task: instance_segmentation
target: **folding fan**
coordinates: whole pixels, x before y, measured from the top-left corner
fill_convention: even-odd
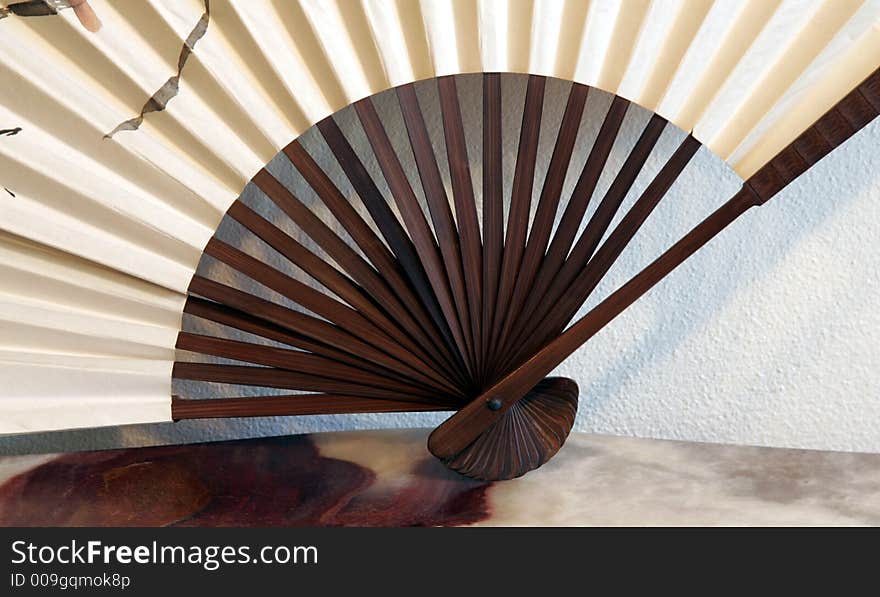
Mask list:
[[[543,464],[561,447],[575,419],[578,390],[574,381],[546,376],[563,360],[746,210],[764,203],[880,113],[880,1],[830,0],[533,0],[250,0],[30,1],[0,7],[0,281],[0,432],[8,433],[189,418],[431,410],[457,411],[431,434],[428,448],[448,466],[474,478],[513,478]],[[727,162],[744,181],[741,190],[642,271],[571,324],[579,310],[702,145]],[[543,183],[534,180],[547,76],[572,82]],[[562,192],[587,98],[593,92],[614,95],[571,194]],[[595,192],[625,115],[636,104],[654,113],[605,193]],[[683,141],[627,211],[621,207],[663,131],[673,126],[686,131]],[[172,379],[206,383],[202,396],[223,385],[264,387],[265,397],[171,397]],[[319,200],[305,201],[270,173],[273,157],[295,169]],[[439,97],[443,145],[433,143],[415,81]],[[279,298],[195,272],[209,258]],[[353,114],[372,151],[358,151],[333,115],[344,108]],[[524,102],[509,102],[500,91],[504,72],[528,74]],[[482,103],[460,102],[458,74],[482,73]],[[325,171],[299,138],[311,130],[333,156],[333,172]],[[395,93],[403,124],[382,117],[370,96]],[[482,149],[469,149],[464,121],[476,110]],[[502,143],[518,143],[511,181],[505,182]],[[214,233],[226,224],[240,227],[245,242],[230,245]],[[183,316],[210,323],[211,334],[180,331]],[[522,122],[518,139],[502,139],[502,119]],[[255,257],[247,248],[263,243],[279,255],[273,262]],[[392,142],[394,126],[405,128],[407,148]],[[239,198],[250,181],[258,205]],[[262,206],[283,214],[282,221],[266,218]],[[354,192],[352,198],[336,184],[341,175]],[[470,177],[473,164],[482,168],[481,185]]]

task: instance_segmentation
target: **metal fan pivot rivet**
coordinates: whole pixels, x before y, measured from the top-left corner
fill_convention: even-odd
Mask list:
[[[502,406],[502,400],[496,397],[489,399],[486,403],[488,408],[492,411],[498,411]]]

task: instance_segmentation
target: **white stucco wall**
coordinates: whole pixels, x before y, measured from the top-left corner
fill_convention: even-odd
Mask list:
[[[582,391],[576,430],[610,434],[761,445],[880,452],[880,168],[880,122],[879,118],[762,208],[754,208],[570,358],[557,371],[577,380]],[[406,414],[341,416],[187,422],[0,438],[0,454],[138,445],[354,428],[436,425],[444,416]],[[629,278],[740,187],[737,177],[715,157],[702,149],[588,303],[587,308]],[[610,98],[595,92],[590,96],[566,190],[571,190]],[[624,207],[629,206],[682,136],[680,131],[667,131]],[[610,161],[619,165],[649,115],[634,109],[629,115]],[[468,131],[473,153],[479,155],[479,85],[472,77],[460,86],[463,102],[477,115]],[[545,102],[548,123],[559,123],[568,86],[551,80]],[[512,171],[519,123],[516,116],[506,124],[506,167]],[[513,105],[523,100],[523,78],[505,80],[506,101]],[[539,184],[552,148],[552,137],[543,134]],[[386,95],[377,102],[381,114],[394,117],[393,96]],[[298,194],[310,195],[295,176],[287,178]],[[438,116],[430,122],[436,142],[441,143]],[[345,113],[338,120],[345,129],[355,121]],[[424,87],[419,91],[427,106],[434,99]],[[606,174],[597,190],[602,193],[612,178]],[[399,126],[395,142],[404,142],[406,133]],[[479,169],[474,166],[475,184],[479,186]],[[316,140],[309,136],[306,145],[314,148]],[[353,128],[352,141],[363,142]]]

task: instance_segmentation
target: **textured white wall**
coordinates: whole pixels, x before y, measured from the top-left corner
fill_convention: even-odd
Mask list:
[[[766,205],[750,211],[563,364],[557,372],[575,378],[582,389],[576,430],[622,435],[807,448],[880,452],[880,248],[880,119],[871,124]],[[188,422],[0,438],[0,453],[13,453],[137,445],[369,427],[435,426],[444,416],[405,414],[312,417]],[[740,187],[736,176],[714,156],[702,149],[591,299],[585,310],[644,266]],[[597,91],[590,96],[566,190],[570,192],[610,99]],[[479,80],[468,76],[460,85],[472,153],[479,155]],[[668,130],[623,208],[631,204],[684,134]],[[610,161],[619,166],[649,114],[631,109]],[[545,102],[546,130],[554,134],[564,106],[568,85],[551,80]],[[517,116],[506,122],[506,167],[512,171],[519,125]],[[511,76],[504,81],[507,105],[521,105],[525,79]],[[313,197],[300,179],[276,161],[273,169],[307,200]],[[536,199],[552,146],[553,136],[543,133]],[[350,112],[338,117],[355,144],[367,148]],[[391,94],[378,100],[379,112],[391,122],[399,122]],[[436,145],[443,151],[438,116],[429,122]],[[435,99],[429,86],[418,90],[428,112]],[[393,141],[401,148],[407,137],[399,125]],[[315,135],[304,140],[309,148],[321,149]],[[599,184],[599,194],[609,185],[610,174]],[[344,190],[349,189],[337,171],[334,178]],[[474,165],[475,185],[479,188],[480,170]],[[319,160],[331,163],[325,150]]]

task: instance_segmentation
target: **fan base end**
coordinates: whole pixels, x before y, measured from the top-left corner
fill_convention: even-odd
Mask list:
[[[572,428],[577,410],[579,389],[574,380],[562,377],[548,377],[540,382],[462,451],[448,458],[439,458],[447,467],[473,479],[491,481],[514,479],[540,467],[552,458],[563,445]]]

